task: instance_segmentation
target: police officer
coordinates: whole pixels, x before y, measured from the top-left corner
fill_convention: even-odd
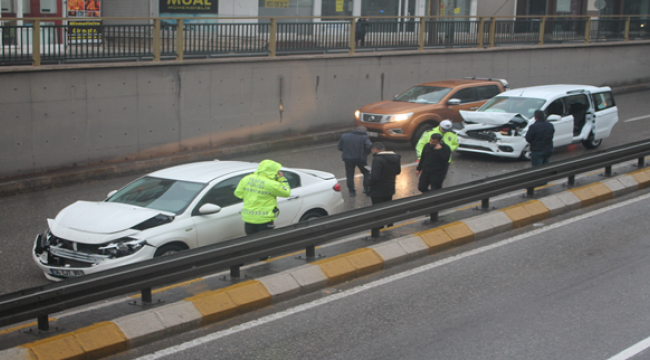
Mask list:
[[[245,231],[247,235],[275,228],[274,221],[278,216],[280,211],[277,206],[277,197],[290,197],[290,188],[286,179],[281,171],[281,164],[271,160],[263,160],[259,165],[257,171],[243,178],[239,183],[234,193],[235,196],[243,200],[244,204],[241,212],[242,218],[245,223]]]
[[[446,144],[450,149],[452,153],[457,149],[459,145],[457,136],[452,130],[452,122],[449,120],[443,120],[439,126],[430,131],[424,133],[418,142],[416,146],[416,150],[418,161],[420,160],[423,148],[427,144],[429,144],[432,134],[437,133],[442,135],[442,142]],[[449,160],[450,164],[452,161],[451,156]]]

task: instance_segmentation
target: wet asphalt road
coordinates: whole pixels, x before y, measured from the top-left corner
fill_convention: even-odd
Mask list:
[[[46,229],[47,224],[46,219],[55,217],[62,208],[77,200],[97,201],[104,199],[109,191],[119,188],[139,176],[130,176],[67,187],[8,197],[0,198],[0,268],[0,294],[12,292],[22,289],[49,283],[31,259],[31,251],[36,234]],[[604,140],[599,149],[605,149],[626,143],[650,138],[650,117],[628,122],[626,120],[650,115],[648,107],[650,92],[638,92],[616,96],[620,120],[614,129],[610,138]],[[345,177],[344,167],[335,143],[278,152],[238,157],[233,160],[252,161],[260,161],[267,158],[275,160],[288,167],[299,168],[309,168],[332,172],[340,179]],[[501,159],[485,156],[454,154],[454,161],[444,185],[447,186],[467,182],[528,167],[528,162]],[[386,143],[387,148],[402,155],[402,174],[397,177],[397,192],[394,198],[402,198],[418,194],[414,163],[416,154],[408,143]],[[370,199],[360,193],[356,198],[348,198],[345,181],[341,181],[347,209],[370,206]],[[557,160],[577,156],[588,151],[580,145],[573,145],[556,150],[552,160]],[[356,188],[361,190],[361,178],[356,178]]]

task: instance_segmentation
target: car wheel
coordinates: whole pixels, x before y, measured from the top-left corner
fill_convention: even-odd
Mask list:
[[[161,247],[157,249],[154,255],[154,257],[166,256],[174,254],[183,250],[187,249],[183,247],[175,244],[170,244]]]
[[[433,129],[437,124],[426,123],[418,126],[415,131],[411,139],[411,143],[413,147],[415,147],[424,133]]]
[[[300,218],[300,221],[306,221],[312,219],[319,218],[325,216],[325,215],[317,211],[311,210],[306,213]]]
[[[589,135],[588,139],[582,142],[584,147],[588,149],[593,149],[598,147],[602,143],[602,139],[595,140],[594,138],[594,134],[593,132]]]
[[[527,145],[521,153],[519,157],[520,160],[529,161],[530,161],[532,157],[530,147],[530,145]]]

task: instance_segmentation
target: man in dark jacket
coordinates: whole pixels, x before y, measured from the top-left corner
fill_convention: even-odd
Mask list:
[[[553,153],[553,139],[555,130],[553,124],[546,121],[545,113],[541,109],[534,112],[535,123],[530,126],[525,136],[526,140],[530,145],[531,157],[531,163],[533,167],[548,163]]]
[[[391,201],[395,191],[395,186],[396,176],[401,173],[401,156],[391,151],[386,151],[384,144],[380,142],[377,142],[372,145],[373,158],[369,182],[369,192],[367,193],[371,198],[373,205],[379,203],[387,201]]]
[[[367,155],[369,154],[372,144],[366,132],[366,128],[362,126],[358,126],[355,130],[349,133],[343,134],[338,144],[338,148],[342,153],[342,159],[345,163],[347,185],[351,197],[356,196],[354,181],[355,168],[358,167],[363,175],[364,194],[367,190],[367,185],[369,172],[366,168],[367,162]]]
[[[367,194],[370,196],[373,205],[384,202],[391,201],[395,191],[396,176],[401,173],[401,156],[391,151],[386,151],[384,144],[380,142],[372,143],[373,158],[368,185],[369,185],[369,190]],[[387,224],[388,228],[394,224]]]
[[[421,155],[420,162],[418,163],[417,170],[419,177],[418,190],[424,193],[429,191],[429,186],[432,190],[441,189],[447,174],[449,165],[449,159],[451,155],[451,150],[448,145],[442,141],[442,135],[438,133],[432,133],[429,143],[424,146]]]

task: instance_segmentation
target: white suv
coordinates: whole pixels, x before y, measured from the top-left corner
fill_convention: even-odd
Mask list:
[[[618,121],[618,111],[610,88],[585,85],[545,85],[509,90],[493,98],[475,112],[467,111],[459,111],[464,120],[464,128],[457,133],[459,141],[459,152],[483,153],[500,157],[530,159],[529,145],[524,138],[528,128],[534,121],[534,112],[541,109],[546,113],[547,120],[555,126],[554,148],[580,142],[587,148],[597,148],[604,138],[608,138],[613,127]]]

